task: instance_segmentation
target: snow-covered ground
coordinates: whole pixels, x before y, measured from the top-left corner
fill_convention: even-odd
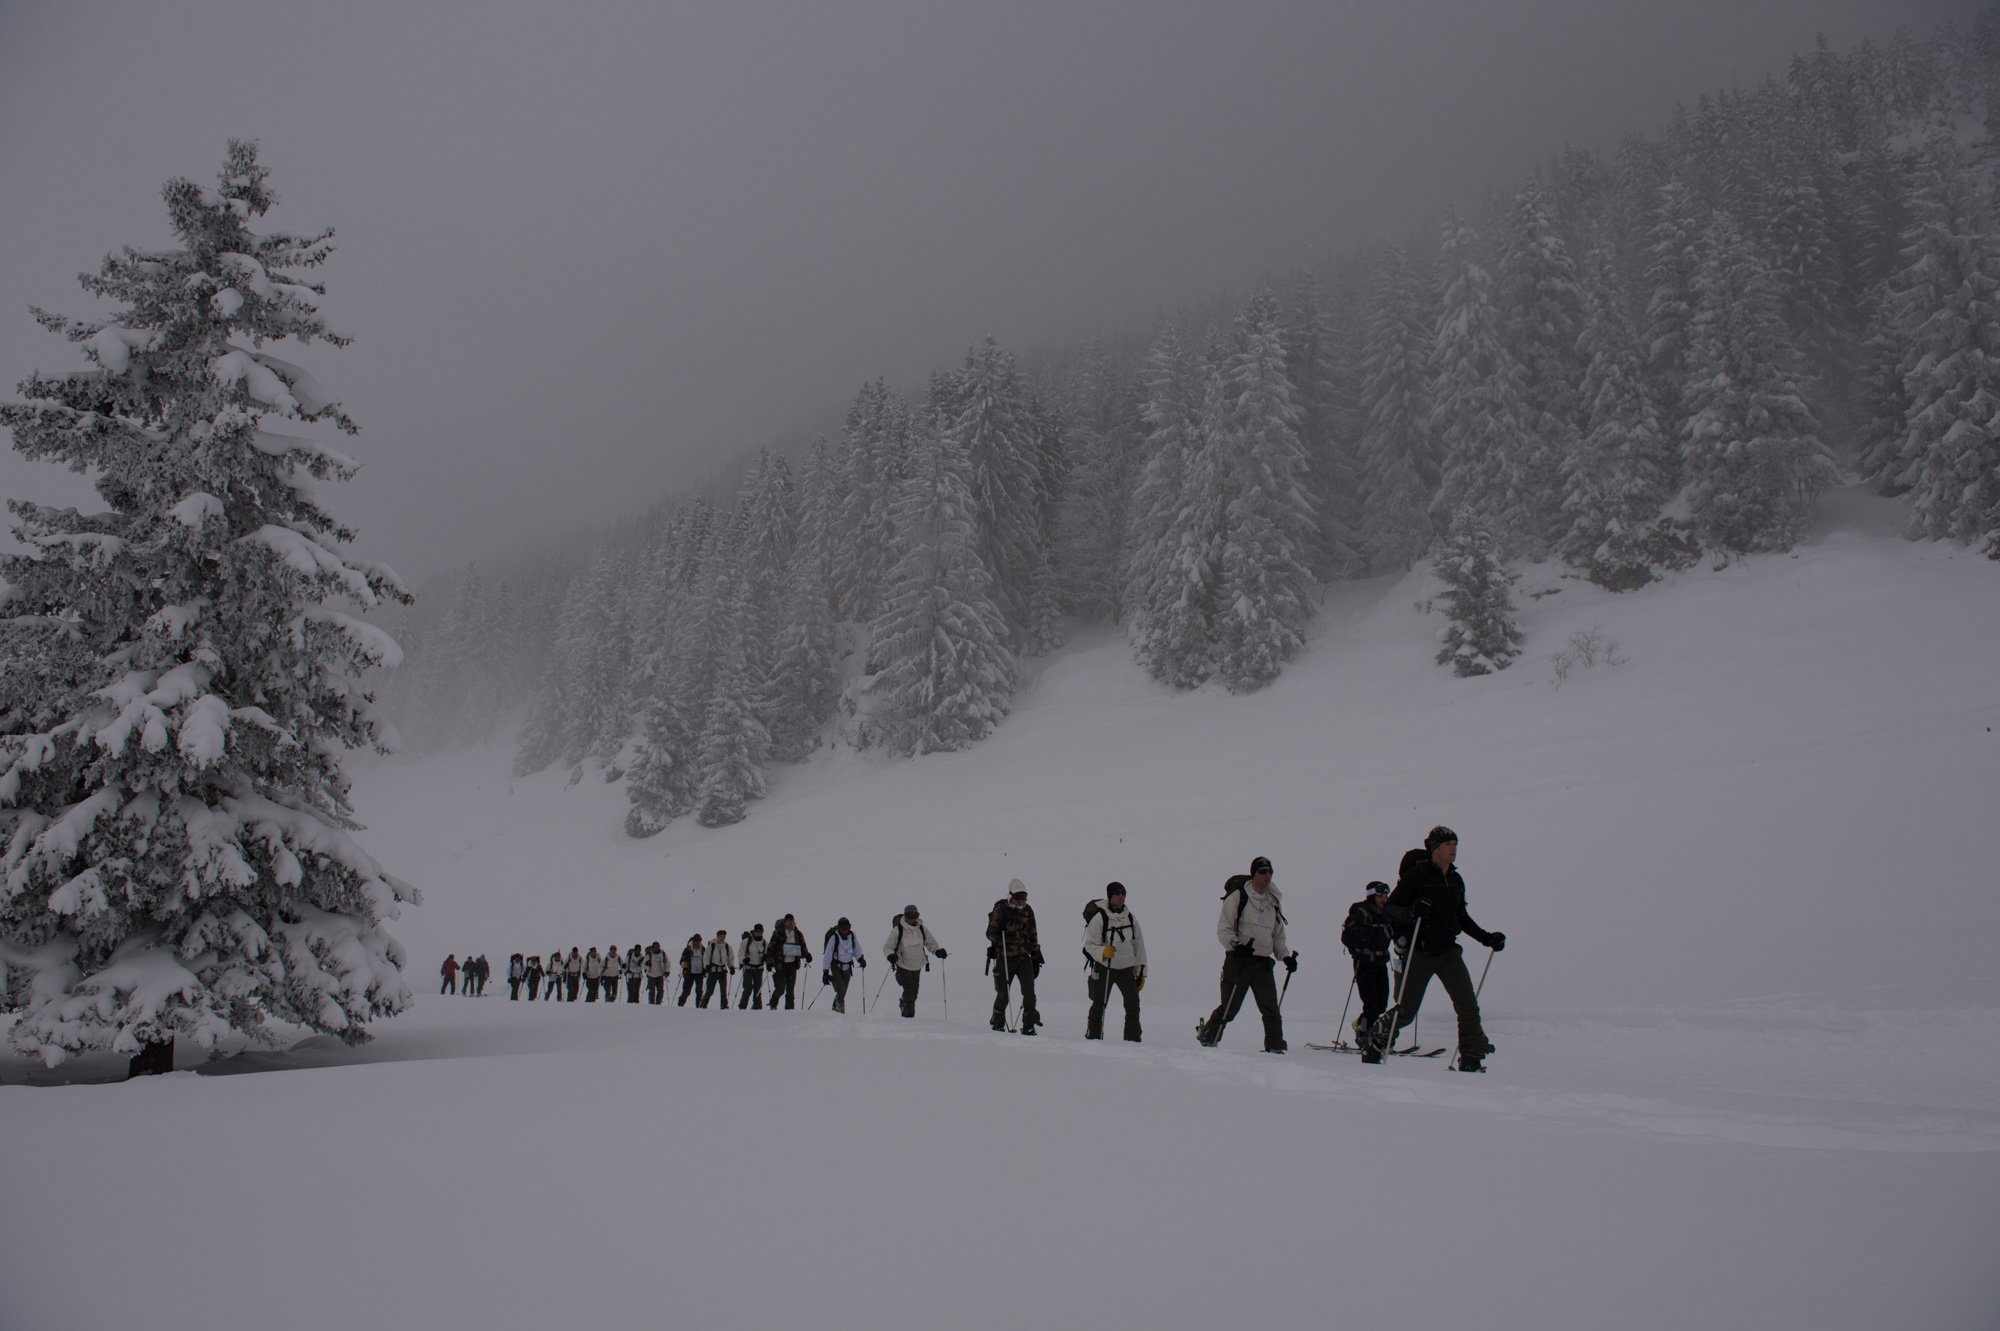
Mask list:
[[[325,1042],[126,1085],[77,1082],[112,1066],[0,1064],[0,1328],[553,1326],[570,1324],[891,1326],[2000,1327],[2000,897],[1984,852],[2000,776],[2000,569],[1962,550],[1896,540],[1896,507],[1848,492],[1795,554],[1693,572],[1624,598],[1533,568],[1522,585],[1528,654],[1502,676],[1458,681],[1432,666],[1421,577],[1337,588],[1308,655],[1261,695],[1174,694],[1147,683],[1115,633],[1093,632],[1040,667],[1003,730],[973,751],[904,763],[843,751],[781,773],[743,825],[626,839],[622,788],[557,772],[510,780],[508,747],[355,767],[368,848],[427,894],[400,926],[422,992],[444,955],[664,942],[797,913],[811,940],[848,913],[876,957],[892,911],[915,900],[953,956],[928,975],[916,1022],[883,1005],[865,1016],[558,1005],[428,996],[359,1052]],[[1347,904],[1436,821],[1456,827],[1474,916],[1510,936],[1485,982],[1492,1071],[1471,1077],[1419,1059],[1376,1068],[1302,1048],[1334,1034],[1348,983],[1336,933]],[[1284,1009],[1294,1053],[1262,1056],[1253,1007],[1214,1051],[1195,1046],[1192,1025],[1215,1002],[1220,881],[1269,854],[1303,959]],[[1128,883],[1152,953],[1143,1045],[1084,1043],[1080,906],[1112,877]],[[1013,876],[1028,883],[1049,958],[1037,1039],[989,1033],[981,933],[985,911]],[[1552,678],[1549,656],[1594,627],[1624,659]],[[1448,1004],[1432,993],[1424,1043],[1449,1043]]]

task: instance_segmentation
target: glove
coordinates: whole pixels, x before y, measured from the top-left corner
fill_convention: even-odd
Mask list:
[[[1146,976],[1142,974],[1136,978],[1135,990],[1143,991],[1146,983]]]
[[[1241,942],[1230,950],[1235,954],[1246,959],[1254,957],[1254,945],[1248,942]]]
[[[1107,944],[1102,951],[1103,959],[1107,962],[1111,961],[1115,955],[1117,950],[1115,945]]]
[[[1288,974],[1295,973],[1298,967],[1298,953],[1293,953],[1284,958],[1284,965]]]
[[[826,971],[822,971],[822,986],[830,986],[830,973]]]
[[[941,948],[936,949],[936,956],[942,959],[948,958],[948,954],[946,950],[940,947]]]
[[[865,956],[857,958],[857,963],[861,968],[865,968],[867,964]]]
[[[1035,965],[1039,969],[1044,963],[1044,956],[1041,950],[1037,947],[1032,954],[1032,959]]]
[[[1502,932],[1495,932],[1491,934],[1491,950],[1497,952],[1505,949],[1506,942],[1506,935]]]

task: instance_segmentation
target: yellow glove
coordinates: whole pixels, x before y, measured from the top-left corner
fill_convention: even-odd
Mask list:
[[[1103,959],[1107,962],[1113,959],[1117,950],[1115,945],[1108,944],[1103,948],[1102,955]]]
[[[1135,989],[1143,991],[1146,981],[1145,974],[1141,974],[1136,981]]]

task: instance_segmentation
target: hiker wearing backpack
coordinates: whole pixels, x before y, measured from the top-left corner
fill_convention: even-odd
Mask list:
[[[1114,985],[1122,997],[1124,1013],[1123,1040],[1141,1042],[1139,993],[1145,982],[1147,960],[1143,936],[1132,913],[1127,908],[1127,888],[1116,880],[1108,884],[1104,898],[1088,903],[1084,909],[1083,953],[1090,967],[1089,1000],[1085,1039],[1102,1040],[1105,1011]]]
[[[629,1005],[636,1005],[639,1001],[640,989],[643,978],[644,955],[639,945],[633,944],[628,949],[624,959],[624,975],[626,986],[626,1000]]]
[[[623,972],[623,963],[621,951],[614,945],[607,947],[602,967],[601,984],[603,1001],[608,1004],[616,1004],[618,997],[620,982]]]
[[[584,960],[583,975],[587,992],[585,1002],[597,1002],[604,969],[604,961],[598,950],[593,946],[588,951]]]
[[[578,948],[573,945],[563,965],[566,1001],[573,1003],[577,1001],[585,967],[585,960]]]
[[[832,1012],[845,1013],[845,998],[855,967],[866,968],[865,952],[852,930],[850,920],[843,915],[824,938],[822,956],[823,972],[822,983],[831,985],[834,991]]]
[[[885,955],[894,968],[901,993],[900,1008],[902,1017],[913,1018],[923,970],[928,969],[928,955],[946,958],[947,953],[922,921],[916,904],[909,904],[901,914],[893,917],[891,930],[885,942]]]
[[[1198,1042],[1207,1048],[1218,1044],[1226,1027],[1240,1010],[1247,993],[1255,996],[1264,1027],[1264,1052],[1282,1054],[1287,1051],[1274,974],[1277,961],[1282,960],[1288,973],[1297,971],[1297,954],[1288,945],[1280,895],[1275,887],[1271,861],[1261,855],[1253,859],[1249,876],[1230,876],[1225,887],[1217,933],[1225,951],[1221,980],[1222,1002],[1198,1029]]]
[[[439,969],[442,980],[440,994],[457,994],[457,977],[461,968],[454,954],[449,954]]]
[[[760,922],[744,933],[741,940],[742,948],[740,960],[742,975],[738,1006],[739,1010],[752,1007],[763,1010],[763,974],[768,949],[765,937],[765,926]]]
[[[1440,825],[1429,830],[1422,848],[1409,850],[1402,859],[1397,886],[1388,898],[1387,911],[1399,926],[1408,925],[1413,939],[1397,1004],[1388,1014],[1385,1047],[1393,1048],[1397,1030],[1415,1020],[1430,980],[1435,977],[1453,1001],[1458,1024],[1458,1070],[1483,1072],[1483,1058],[1495,1049],[1483,1029],[1476,991],[1457,939],[1462,931],[1496,952],[1505,948],[1506,934],[1484,930],[1467,911],[1465,885],[1455,866],[1458,838],[1450,828]]]
[[[510,1001],[518,1001],[520,997],[520,990],[525,979],[526,967],[523,954],[517,952],[511,955],[508,966],[507,979],[510,990]]]
[[[707,946],[703,988],[696,1007],[706,1008],[713,996],[720,994],[719,1010],[728,1010],[729,1004],[727,977],[737,969],[734,951],[728,940],[726,929],[718,929],[714,939]]]
[[[773,984],[770,1005],[775,1010],[782,993],[786,1010],[795,1008],[796,980],[801,965],[810,963],[813,959],[793,915],[787,913],[774,928],[770,949]]]
[[[986,934],[989,944],[987,956],[997,992],[990,1024],[995,1031],[1008,1030],[1006,1014],[1011,998],[1010,985],[1018,980],[1022,994],[1021,1035],[1033,1035],[1041,1019],[1036,1005],[1035,980],[1043,962],[1034,913],[1028,902],[1027,890],[1019,878],[1009,881],[1009,896],[996,902],[989,914]]]
[[[1376,1039],[1376,1022],[1387,1006],[1389,994],[1388,961],[1392,945],[1393,923],[1384,908],[1390,891],[1386,883],[1372,880],[1366,887],[1364,898],[1350,906],[1340,939],[1352,957],[1355,986],[1363,1005],[1354,1027],[1364,1063],[1381,1064],[1384,1050]]]
[[[669,962],[662,946],[657,940],[648,947],[643,960],[648,1005],[659,1005],[663,1002]]]
[[[697,997],[697,1007],[705,1006],[705,996],[702,991],[703,976],[706,968],[707,944],[699,933],[692,935],[680,956],[680,965],[682,980],[677,1006],[686,1007],[691,992]]]
[[[543,969],[539,953],[527,956],[524,965],[523,978],[527,988],[527,1001],[532,1003],[538,1000],[543,973]]]

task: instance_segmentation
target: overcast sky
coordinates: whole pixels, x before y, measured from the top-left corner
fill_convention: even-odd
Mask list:
[[[1228,3],[808,3],[461,0],[203,0],[185,3],[0,0],[0,385],[81,360],[29,318],[30,303],[85,317],[102,312],[73,279],[119,245],[168,241],[159,187],[176,174],[212,182],[229,136],[258,138],[282,201],[267,229],[338,231],[326,310],[355,345],[303,356],[364,427],[348,447],[367,468],[331,508],[362,531],[356,550],[415,577],[639,509],[731,454],[817,423],[875,374],[911,384],[988,332],[1019,349],[1145,324],[1157,309],[1249,282],[1261,271],[1381,239],[1489,185],[1510,185],[1564,143],[1606,148],[1625,130],[1656,131],[1678,100],[1778,71],[1822,31],[1836,47],[1977,13],[1973,0],[1321,0]],[[0,452],[0,495],[86,503],[79,481]]]

